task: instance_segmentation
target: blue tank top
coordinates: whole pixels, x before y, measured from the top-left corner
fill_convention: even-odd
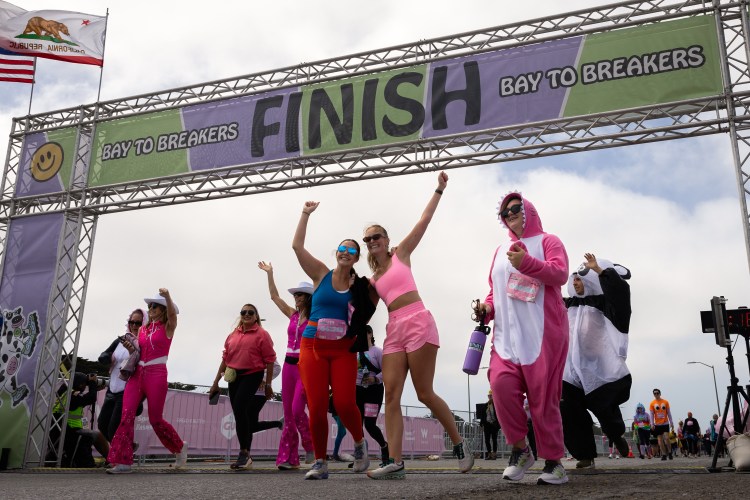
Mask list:
[[[334,289],[332,285],[332,270],[323,279],[313,294],[311,311],[308,325],[302,334],[303,338],[313,338],[316,336],[317,328],[309,323],[315,323],[322,318],[337,319],[348,321],[349,307],[349,303],[352,299],[352,295],[350,291],[340,292]]]

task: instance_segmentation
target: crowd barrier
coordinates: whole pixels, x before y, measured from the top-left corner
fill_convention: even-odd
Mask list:
[[[228,396],[221,396],[217,405],[208,405],[208,395],[170,389],[167,393],[163,415],[165,419],[173,425],[183,440],[188,442],[189,455],[194,456],[233,456],[239,453],[239,444],[236,438],[235,422]],[[441,455],[445,449],[443,428],[437,420],[420,417],[404,416],[404,442],[403,453],[407,456]],[[148,419],[147,402],[144,402],[144,411],[135,421],[135,440],[139,445],[135,455],[145,457],[171,454],[163,446],[153,431]],[[273,428],[253,435],[251,456],[276,456],[282,431]],[[260,420],[280,420],[283,414],[282,402],[268,401],[261,411]],[[338,426],[329,413],[329,427],[328,450],[332,451]],[[341,445],[342,452],[351,453],[355,445],[348,432]],[[369,448],[374,455],[380,446],[365,432]],[[96,415],[98,415],[104,398],[105,390],[98,394]],[[385,431],[384,416],[381,412],[378,418],[378,425]],[[306,451],[300,445],[300,453],[303,458]]]

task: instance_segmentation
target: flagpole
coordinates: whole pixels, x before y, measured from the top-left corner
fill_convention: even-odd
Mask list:
[[[108,21],[109,10],[107,7],[105,22],[104,39],[102,49],[102,64],[100,68],[100,75],[96,102],[98,103],[100,99],[101,89],[103,76],[104,62],[104,58],[106,46],[106,40]]]
[[[37,57],[34,57],[32,86],[31,87],[29,103],[27,115],[31,115],[31,110],[34,92],[34,89],[36,81],[36,71]]]

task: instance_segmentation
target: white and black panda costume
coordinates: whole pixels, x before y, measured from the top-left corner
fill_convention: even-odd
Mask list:
[[[629,324],[631,315],[630,288],[626,280],[630,278],[630,272],[627,268],[603,259],[597,259],[598,266],[603,270],[599,275],[583,265],[568,279],[568,293],[570,297],[565,299],[569,322],[569,347],[563,378],[561,409],[565,446],[577,460],[594,459],[597,454],[593,431],[593,421],[587,409],[594,413],[604,433],[612,443],[627,447],[621,439],[625,431],[625,426],[619,405],[629,400],[632,379],[626,364]],[[577,275],[583,281],[584,293],[578,296],[572,282]]]

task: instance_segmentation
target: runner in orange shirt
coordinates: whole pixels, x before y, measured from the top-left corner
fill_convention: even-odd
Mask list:
[[[650,410],[653,427],[652,433],[656,438],[662,452],[662,461],[674,459],[673,458],[669,441],[669,431],[674,431],[674,427],[670,407],[669,402],[661,397],[661,390],[655,387],[653,394],[655,398],[650,404]]]

